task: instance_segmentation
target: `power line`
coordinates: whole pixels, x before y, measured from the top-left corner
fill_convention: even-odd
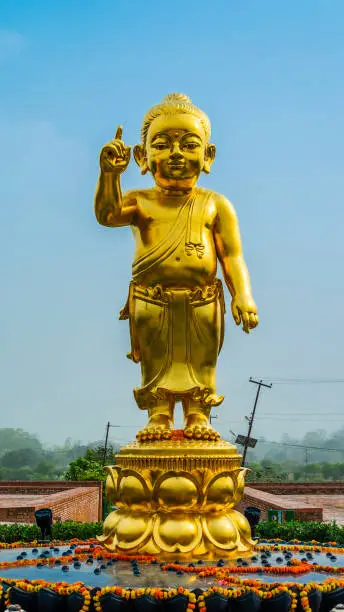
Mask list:
[[[297,418],[297,421],[307,423],[305,422],[322,421],[326,418],[326,422],[333,422],[338,423],[340,427],[342,425],[338,421],[338,417],[334,416],[328,417],[325,415],[317,416],[313,418],[312,416],[307,417],[303,416],[295,415],[286,415],[285,417],[281,416],[257,416],[256,419],[261,420],[266,420],[276,422],[288,421],[292,418]]]
[[[321,447],[309,445],[301,444],[287,443],[274,441],[270,441],[259,439],[259,443],[272,444],[299,448],[306,449],[322,450],[324,451],[339,452],[344,453],[344,449],[334,448]]]
[[[260,380],[270,380],[274,384],[344,384],[344,378],[282,378],[264,377]]]
[[[344,412],[288,412],[284,413],[286,414],[266,413],[262,413],[259,418],[267,416],[268,417],[284,417],[288,418],[291,416],[325,416],[323,417],[332,416],[344,416]]]

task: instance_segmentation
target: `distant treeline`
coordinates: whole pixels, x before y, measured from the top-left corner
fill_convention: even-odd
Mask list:
[[[296,439],[287,434],[283,434],[279,441],[273,441],[261,438],[258,441],[254,450],[249,450],[248,457],[252,463],[267,460],[277,463],[281,463],[291,461],[298,464],[310,464],[317,463],[321,464],[325,463],[336,464],[344,462],[344,427],[329,435],[324,429],[306,433],[302,439]],[[297,421],[294,426],[297,427]]]
[[[246,475],[246,482],[263,481],[344,481],[344,463],[320,463],[300,464],[296,462],[288,461],[278,463],[268,460],[264,460],[261,462],[249,462],[248,465],[251,471]]]
[[[69,467],[70,463],[80,457],[84,457],[88,449],[96,448],[103,442],[95,441],[94,443],[84,444],[77,442],[72,443],[68,438],[63,445],[50,448],[44,448],[38,437],[21,429],[4,428],[0,430],[0,480],[47,480],[64,479],[66,473]]]
[[[102,477],[103,471],[103,440],[84,444],[67,439],[63,445],[50,448],[44,447],[38,437],[23,430],[6,428],[0,430],[0,480],[27,480],[82,479]],[[281,443],[265,442],[259,441],[255,449],[248,452],[248,466],[251,471],[247,477],[248,481],[258,480],[285,481],[344,480],[344,428],[328,437],[325,431],[310,432],[301,440],[295,440],[284,434]],[[109,452],[118,452],[119,446],[112,446]],[[335,451],[330,451],[325,449],[340,449]],[[111,460],[108,456],[107,461]]]

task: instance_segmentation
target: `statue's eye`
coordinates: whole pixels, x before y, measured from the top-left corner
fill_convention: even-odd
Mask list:
[[[153,147],[154,148],[158,150],[163,150],[167,148],[168,148],[168,144],[166,143],[161,142],[157,142],[152,145]]]
[[[187,149],[188,150],[193,150],[199,147],[199,144],[194,142],[190,142],[188,143],[184,143],[183,148]]]

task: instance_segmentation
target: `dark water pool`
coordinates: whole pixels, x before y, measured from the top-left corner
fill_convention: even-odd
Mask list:
[[[107,560],[94,560],[91,566],[82,561],[80,569],[75,569],[71,563],[68,571],[62,571],[63,560],[62,553],[67,550],[61,546],[59,552],[47,549],[39,549],[37,554],[33,553],[31,548],[25,548],[0,551],[0,561],[15,561],[22,552],[26,552],[28,559],[37,558],[45,550],[51,556],[60,557],[62,565],[49,567],[23,566],[15,568],[0,569],[0,577],[5,580],[9,578],[20,579],[25,578],[30,580],[41,579],[51,582],[64,581],[70,583],[80,581],[91,587],[97,586],[101,587],[114,585],[137,588],[150,586],[169,587],[183,586],[190,589],[198,587],[205,589],[208,585],[214,584],[214,577],[201,578],[196,574],[183,573],[178,575],[175,571],[162,571],[159,565],[147,563],[138,563],[140,574],[136,576],[133,572],[133,568],[130,562],[119,561],[107,566]],[[233,573],[236,577],[260,579],[266,582],[296,582],[300,583],[315,582],[321,582],[333,574],[318,572],[313,567],[311,572],[297,575],[242,573],[244,574]],[[312,558],[308,561],[323,565],[337,567],[344,567],[344,554],[337,554],[335,560],[331,560],[325,553],[312,553]],[[268,560],[272,566],[286,565],[277,561],[283,559],[283,552],[272,552]],[[260,552],[255,552],[257,560],[252,561],[250,557],[244,557],[249,566],[261,564]],[[224,568],[239,564],[234,561],[225,561]],[[300,553],[293,553],[293,557],[300,559],[305,557],[305,552]],[[98,575],[94,573],[95,568],[99,568],[102,564],[106,565]],[[214,562],[209,562],[204,561],[203,566],[214,565]]]

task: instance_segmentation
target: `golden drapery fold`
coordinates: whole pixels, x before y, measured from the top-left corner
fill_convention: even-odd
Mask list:
[[[136,363],[141,362],[142,386],[134,390],[136,400],[140,408],[147,409],[172,395],[177,399],[182,399],[186,395],[205,406],[217,406],[223,401],[223,397],[216,394],[216,365],[218,353],[221,349],[224,335],[224,316],[225,308],[222,283],[218,278],[209,286],[192,288],[164,287],[159,284],[152,286],[145,285],[144,278],[153,267],[170,257],[183,241],[187,255],[202,258],[204,253],[203,235],[204,217],[206,206],[211,194],[205,190],[197,189],[182,205],[174,223],[166,237],[140,257],[134,261],[132,270],[133,280],[130,285],[128,299],[120,314],[120,319],[129,319],[131,342],[131,351],[127,356]]]
[[[224,315],[225,311],[222,282],[217,278],[213,284],[203,288],[189,289],[164,288],[159,285],[148,287],[134,283],[130,285],[128,307],[131,341],[131,351],[127,356],[136,363],[141,362],[142,376],[142,387],[134,390],[135,398],[140,408],[147,409],[155,405],[160,400],[165,400],[172,394],[176,400],[186,396],[200,402],[203,406],[217,406],[223,401],[223,397],[216,394],[216,365],[218,354],[221,350],[224,334]]]

